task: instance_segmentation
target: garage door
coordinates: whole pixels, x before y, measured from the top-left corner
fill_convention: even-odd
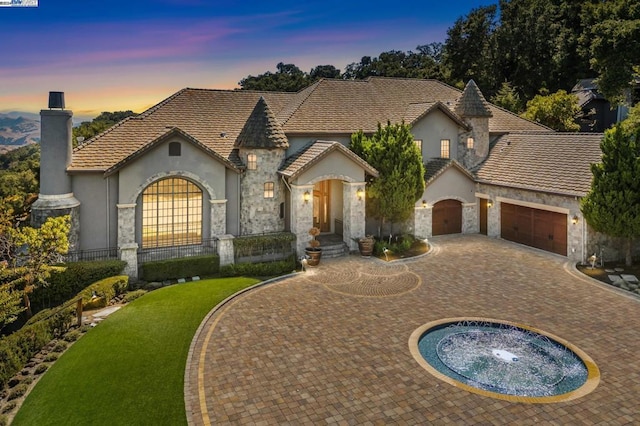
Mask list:
[[[455,200],[444,200],[435,204],[433,208],[432,223],[432,235],[440,235],[462,233],[462,203]]]
[[[501,205],[501,238],[566,256],[567,254],[567,215],[560,213],[503,203]]]

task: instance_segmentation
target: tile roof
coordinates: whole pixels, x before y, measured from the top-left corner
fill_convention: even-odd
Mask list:
[[[476,172],[478,181],[491,184],[575,196],[584,196],[590,189],[592,178],[590,164],[599,162],[601,158],[600,143],[604,135],[600,133],[564,133],[550,132],[548,133],[514,133],[502,136],[491,151],[488,158]]]
[[[243,167],[234,145],[262,96],[285,135],[349,134],[361,129],[368,133],[376,132],[378,123],[407,121],[411,117],[414,121],[437,104],[439,108],[448,108],[452,117],[456,116],[452,109],[463,92],[436,80],[373,77],[366,80],[340,80],[324,79],[296,93],[245,91],[237,90],[183,89],[136,117],[126,119],[74,149],[72,161],[68,168],[69,172],[106,171],[134,155],[166,132],[167,127],[177,128],[238,167]],[[546,127],[534,123],[493,105],[487,104],[493,116],[489,118],[489,130],[493,133],[504,133],[516,131],[549,131]],[[281,132],[274,128],[277,144],[283,144]]]
[[[319,140],[308,144],[302,149],[287,158],[279,171],[280,174],[284,176],[290,181],[294,179],[319,161],[331,152],[336,151],[340,152],[358,164],[370,175],[377,177],[379,172],[372,167],[357,155],[340,143],[335,141],[325,141]]]
[[[254,148],[264,148],[268,149],[275,148],[280,148],[285,149],[289,147],[288,139],[285,134],[271,109],[263,97],[261,96],[235,142],[235,147]]]
[[[459,116],[466,117],[491,117],[492,113],[488,107],[485,99],[480,90],[474,81],[475,80],[469,80],[461,96],[458,100],[454,109],[454,110]]]
[[[475,180],[475,177],[462,165],[454,159],[442,158],[435,158],[428,161],[425,165],[425,183],[427,186],[432,182],[436,180],[441,174],[451,167],[455,167],[470,178],[471,180]]]

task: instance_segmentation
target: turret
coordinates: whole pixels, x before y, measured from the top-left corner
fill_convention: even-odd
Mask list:
[[[485,99],[480,90],[473,80],[469,80],[463,92],[456,105],[454,110],[471,128],[471,136],[473,139],[473,150],[478,161],[483,161],[487,156],[489,152],[489,118],[493,116],[488,107]]]

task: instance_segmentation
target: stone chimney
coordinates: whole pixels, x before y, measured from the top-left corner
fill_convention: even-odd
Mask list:
[[[73,195],[71,177],[67,174],[66,169],[72,159],[72,111],[64,110],[64,92],[50,92],[49,99],[49,109],[41,110],[41,133],[40,146],[41,150],[40,167],[40,188],[38,198],[32,207],[31,223],[38,228],[47,218],[67,215],[71,215],[72,229],[70,235],[70,243],[73,248],[77,245],[79,228],[78,215],[80,202]]]
[[[485,99],[480,90],[473,80],[469,80],[463,92],[456,105],[454,110],[471,128],[471,136],[474,140],[473,145],[477,162],[483,161],[487,156],[489,152],[489,118],[493,116],[488,107]]]

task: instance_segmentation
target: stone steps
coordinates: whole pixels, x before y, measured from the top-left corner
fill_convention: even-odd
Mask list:
[[[322,258],[335,258],[344,256],[348,254],[349,252],[348,246],[343,242],[338,243],[333,243],[321,246],[322,250]]]

